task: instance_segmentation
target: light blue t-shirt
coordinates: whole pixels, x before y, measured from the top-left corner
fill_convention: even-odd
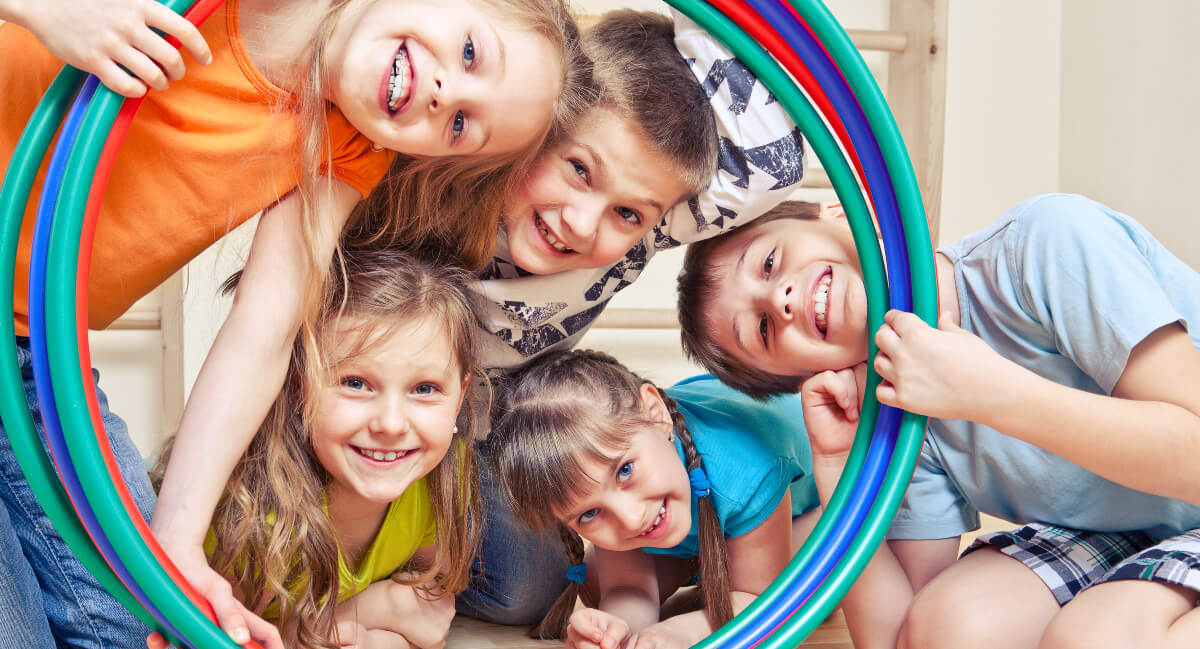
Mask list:
[[[1014,207],[991,226],[941,250],[954,263],[963,328],[981,337],[999,354],[1052,381],[1093,393],[1110,394],[1124,370],[1132,349],[1156,329],[1179,321],[1188,331],[1193,343],[1200,346],[1200,275],[1173,255],[1131,218],[1078,195],[1038,196]],[[1123,487],[1046,451],[971,421],[931,419],[913,479],[888,535],[894,539],[949,538],[977,528],[981,511],[1018,523],[1037,522],[1093,531],[1145,530],[1160,539],[1200,527],[1200,507]]]
[[[725,536],[738,537],[754,529],[775,510],[786,492],[791,491],[792,515],[796,516],[816,507],[818,502],[812,471],[812,458],[798,395],[787,395],[760,402],[730,388],[711,375],[701,375],[680,381],[665,392],[674,399],[687,424],[712,487],[710,496]],[[692,523],[690,532],[683,542],[671,548],[643,548],[646,552],[684,557],[698,557],[698,500],[693,492],[691,504]],[[684,455],[680,440],[676,438],[676,448],[682,461]]]

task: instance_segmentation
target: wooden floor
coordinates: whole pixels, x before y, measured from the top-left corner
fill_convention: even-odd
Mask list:
[[[526,627],[510,627],[491,624],[465,617],[455,618],[445,649],[547,649],[563,646],[560,642],[534,640],[526,637]],[[853,649],[841,608],[837,610],[808,637],[800,646],[808,649]],[[982,529],[965,537],[962,544],[964,548],[977,534],[1013,527],[1002,520],[984,517]]]

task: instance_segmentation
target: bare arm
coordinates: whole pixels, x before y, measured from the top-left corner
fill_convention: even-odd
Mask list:
[[[116,92],[129,97],[139,97],[145,94],[148,86],[157,90],[165,90],[169,81],[181,80],[185,71],[183,58],[155,29],[179,39],[198,61],[206,64],[212,61],[212,54],[198,29],[185,19],[154,0],[90,0],[84,3],[73,0],[0,0],[0,19],[18,24],[30,30],[53,55],[72,66],[97,75],[104,84]]]
[[[887,382],[877,392],[881,402],[940,418],[973,420],[1056,454],[1110,480],[1135,489],[1200,505],[1200,477],[1194,470],[1192,458],[1200,457],[1200,372],[1200,354],[1180,324],[1161,327],[1135,346],[1112,396],[1090,393],[1051,382],[996,354],[983,341],[944,318],[937,331],[909,314],[889,312],[886,325],[877,336],[881,351],[875,365]]]
[[[308,259],[301,233],[299,197],[292,193],[262,215],[232,310],[223,325],[205,361],[186,406],[158,499],[152,526],[156,536],[182,573],[212,602],[222,625],[236,641],[250,615],[218,582],[224,581],[209,569],[201,546],[216,504],[237,460],[241,457],[281,387],[300,320],[305,281],[309,276]],[[333,181],[334,190],[318,207],[330,232],[320,240],[334,242],[359,193],[340,181]],[[332,248],[318,251],[317,259],[332,259]],[[201,456],[205,462],[187,461]]]

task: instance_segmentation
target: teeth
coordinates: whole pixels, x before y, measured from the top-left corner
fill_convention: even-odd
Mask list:
[[[389,462],[404,456],[407,452],[403,451],[392,451],[370,450],[354,447],[357,452],[365,457],[378,461],[384,461]]]
[[[816,322],[819,330],[824,333],[827,326],[827,308],[828,294],[832,279],[831,275],[825,274],[819,281],[817,289],[814,298],[814,309]]]
[[[560,252],[574,252],[572,249],[566,246],[552,233],[545,226],[539,217],[537,220],[537,226],[538,230],[546,242]]]
[[[407,95],[411,79],[411,69],[406,48],[402,47],[398,50],[394,60],[388,86],[388,106],[391,111],[397,110]]]

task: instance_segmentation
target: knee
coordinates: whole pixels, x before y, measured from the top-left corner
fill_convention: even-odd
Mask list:
[[[980,637],[987,637],[984,629],[987,625],[981,620],[977,609],[964,606],[964,602],[943,588],[926,588],[916,596],[906,616],[898,637],[898,648],[903,649],[932,649],[974,646]]]

